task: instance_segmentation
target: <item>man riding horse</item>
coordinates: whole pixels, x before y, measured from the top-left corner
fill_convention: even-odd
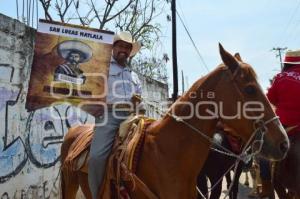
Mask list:
[[[276,113],[279,117],[281,122],[286,129],[288,129],[288,135],[290,140],[292,144],[287,158],[293,157],[293,159],[298,156],[291,155],[295,149],[295,145],[293,144],[296,140],[296,135],[298,135],[300,131],[300,96],[299,92],[300,88],[300,50],[295,51],[288,51],[285,56],[282,71],[274,77],[272,84],[268,91],[267,96],[269,100],[275,107]],[[262,183],[262,189],[258,196],[261,197],[273,197],[273,188],[271,170],[271,165],[269,161],[263,158],[259,158],[260,172],[260,176]],[[276,174],[275,176],[275,182],[276,180]]]
[[[283,185],[288,186],[287,188],[291,187],[300,195],[299,184],[296,182],[300,180],[300,174],[298,170],[300,162],[300,158],[298,149],[297,144],[299,142],[300,130],[300,71],[300,50],[295,51],[287,51],[283,64],[284,64],[282,72],[276,75],[271,86],[268,91],[267,96],[270,101],[276,108],[276,113],[279,117],[282,124],[287,130],[288,134],[291,144],[291,146],[286,159],[277,166],[277,171],[281,170],[280,173],[284,172],[285,177],[278,179],[275,172],[275,181]],[[271,192],[270,187],[270,182],[264,182],[263,191],[262,196],[266,196]],[[291,176],[291,182],[287,182],[289,178],[285,176]],[[266,172],[270,172],[270,169]]]
[[[260,154],[272,160],[280,160],[286,156],[289,144],[286,134],[261,88],[258,84],[255,73],[250,65],[244,63],[238,54],[234,56],[227,52],[220,44],[220,53],[223,63],[213,71],[195,82],[187,92],[174,103],[160,120],[150,122],[145,126],[140,123],[141,131],[131,135],[135,137],[141,137],[141,142],[132,143],[130,139],[115,148],[114,152],[110,158],[108,170],[111,175],[106,175],[105,180],[106,189],[99,198],[108,199],[113,198],[120,198],[120,185],[124,185],[131,199],[147,199],[152,198],[171,199],[193,199],[197,197],[196,180],[198,174],[203,166],[208,154],[211,139],[218,119],[227,124],[236,132],[234,136],[238,136],[246,143],[261,143],[259,149]],[[75,161],[66,161],[74,148],[79,145],[83,136],[93,134],[91,125],[86,124],[70,128],[61,147],[61,182],[62,195],[64,199],[75,199],[79,186],[87,198],[92,198],[87,185],[87,172],[82,168],[78,168]],[[252,111],[242,114],[237,118],[228,117],[236,114],[239,109],[236,105],[247,105],[254,100],[258,101],[264,108],[262,112]],[[215,98],[200,95],[204,91],[212,91],[216,94]],[[138,146],[137,153],[133,154],[128,146]],[[210,117],[214,110],[219,112],[219,108],[222,108],[222,113]],[[95,137],[103,132],[97,128]],[[94,139],[94,147],[98,144]],[[89,143],[90,137],[84,142]],[[89,173],[90,177],[95,174]],[[129,160],[129,156],[134,158]],[[97,121],[101,121],[98,117]],[[114,193],[118,194],[114,197]]]
[[[107,105],[107,109],[101,117],[96,118],[96,124],[95,133],[91,145],[90,152],[88,173],[89,187],[91,191],[93,199],[96,199],[104,177],[107,159],[111,151],[117,131],[120,125],[130,114],[135,106],[134,106],[139,99],[134,96],[141,95],[141,86],[137,74],[131,71],[127,65],[128,58],[134,56],[140,49],[140,44],[134,40],[131,34],[127,32],[121,32],[114,37],[113,48],[113,52],[110,65],[108,80],[108,91],[106,99]]]

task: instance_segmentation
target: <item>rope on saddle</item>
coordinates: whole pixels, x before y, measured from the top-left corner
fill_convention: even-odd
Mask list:
[[[117,195],[120,196],[120,188],[122,181],[126,184],[130,184],[131,192],[137,189],[142,191],[148,199],[158,199],[158,197],[149,189],[147,185],[142,182],[135,174],[136,170],[139,160],[141,152],[142,147],[144,143],[146,128],[155,120],[147,118],[142,118],[139,122],[137,128],[131,131],[122,143],[118,146],[117,151],[114,158],[116,162],[116,169],[115,171]]]

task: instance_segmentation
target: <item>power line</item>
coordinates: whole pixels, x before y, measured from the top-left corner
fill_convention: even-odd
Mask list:
[[[194,41],[192,37],[191,36],[191,35],[182,19],[177,10],[176,11],[176,12],[180,20],[180,21],[182,24],[186,32],[194,47],[200,59],[204,66],[207,70],[208,72],[209,70],[206,63],[205,62],[201,54]]]
[[[284,37],[286,32],[287,34],[288,32],[288,30],[299,8],[300,4],[300,0],[298,0],[297,4],[294,9],[292,13],[290,18],[289,19],[288,23],[286,24],[285,28],[282,33],[281,43],[279,43],[279,45],[283,45],[285,44],[287,39],[288,39],[288,36]]]

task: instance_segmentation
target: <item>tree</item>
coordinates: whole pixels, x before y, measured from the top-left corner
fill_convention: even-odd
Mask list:
[[[134,37],[142,43],[142,51],[146,52],[150,55],[154,46],[160,43],[161,30],[161,24],[154,22],[157,17],[162,15],[164,8],[168,3],[168,0],[100,0],[98,1],[92,0],[39,0],[42,5],[46,19],[51,20],[57,20],[66,23],[73,23],[85,26],[95,26],[100,29],[108,29],[118,31],[129,31]],[[141,66],[140,71],[149,71],[151,69],[156,65],[160,68],[165,68],[167,64],[163,64],[163,59],[151,56],[144,56],[139,58],[139,61],[134,62],[134,68],[138,69],[137,63],[148,63],[144,66]],[[153,71],[161,71],[158,68]],[[150,67],[146,70],[145,67]],[[157,74],[153,76],[160,76]],[[141,61],[142,58],[145,61]]]
[[[135,59],[131,62],[131,68],[138,73],[149,79],[154,79],[164,83],[167,83],[168,78],[167,73],[166,66],[168,59],[169,58],[164,57],[168,55],[164,55],[162,58],[150,57],[141,57],[141,56]]]
[[[98,21],[98,29],[103,29],[107,23],[114,19],[118,15],[126,10],[129,6],[133,4],[135,0],[128,0],[124,3],[126,1],[110,0],[101,0],[99,4],[95,4],[94,0],[87,0],[83,1],[77,0],[39,0],[42,5],[44,12],[46,20],[57,20],[67,23],[74,20],[76,24],[79,21],[81,25],[85,26],[89,26],[93,22]],[[58,16],[58,20],[56,17],[54,16]]]

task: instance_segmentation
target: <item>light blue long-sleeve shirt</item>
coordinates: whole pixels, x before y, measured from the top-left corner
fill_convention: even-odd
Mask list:
[[[131,98],[133,94],[137,94],[141,95],[142,93],[141,84],[137,74],[130,70],[128,67],[124,67],[120,65],[112,58],[110,65],[109,73],[108,78],[108,92],[106,100],[107,104],[130,102]]]

